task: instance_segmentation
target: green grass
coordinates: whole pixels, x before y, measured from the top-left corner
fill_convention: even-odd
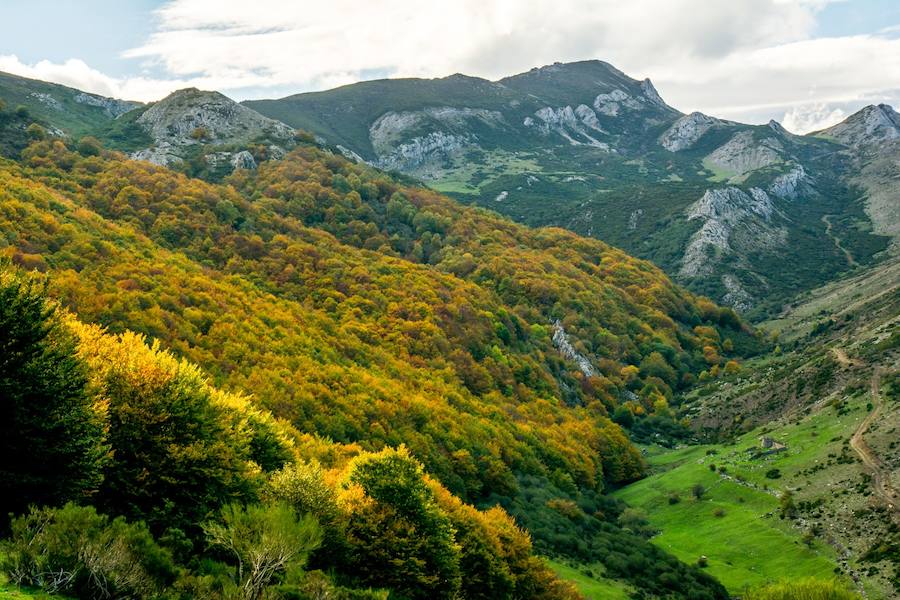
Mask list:
[[[646,512],[652,525],[661,531],[652,541],[686,562],[695,563],[702,555],[708,558],[708,572],[717,578],[733,593],[774,581],[802,577],[831,578],[834,574],[836,558],[832,547],[815,541],[810,548],[801,542],[803,530],[780,518],[778,496],[785,488],[824,490],[854,466],[838,464],[811,474],[805,470],[828,460],[828,454],[839,455],[842,445],[865,414],[865,395],[848,402],[849,411],[842,415],[827,407],[796,422],[785,424],[771,431],[758,429],[737,438],[734,444],[693,446],[670,451],[648,448],[647,458],[654,472],[652,476],[615,492],[618,498]],[[759,437],[766,434],[787,445],[787,452],[754,459],[748,449],[759,447]],[[729,477],[740,476],[745,482],[741,483],[710,470],[709,465],[725,466]],[[692,496],[691,488],[699,483],[708,490],[699,501]],[[779,479],[766,479],[766,472],[776,468],[783,474]],[[669,497],[676,493],[681,501],[670,505]],[[725,516],[716,516],[715,511],[723,511]],[[803,497],[802,491],[796,491],[798,499]]]
[[[575,566],[564,563],[546,559],[547,564],[555,571],[560,578],[573,582],[581,593],[588,600],[628,600],[631,596],[632,589],[619,581],[598,577],[597,574],[602,573],[603,567],[599,565],[581,565]]]

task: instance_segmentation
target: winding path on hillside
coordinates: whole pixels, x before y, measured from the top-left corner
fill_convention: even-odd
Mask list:
[[[871,393],[873,408],[854,433],[850,440],[850,446],[859,456],[866,467],[872,474],[874,490],[877,496],[883,500],[889,508],[893,519],[899,521],[898,506],[900,506],[900,495],[891,483],[889,471],[877,455],[873,453],[866,442],[864,437],[870,426],[879,416],[882,410],[883,404],[880,393],[880,370],[876,368],[873,373],[871,380]]]
[[[858,264],[850,251],[843,246],[840,238],[833,234],[833,227],[830,218],[833,215],[825,215],[821,217],[821,221],[826,225],[826,235],[831,239],[833,243],[844,255],[849,267],[856,267]]]

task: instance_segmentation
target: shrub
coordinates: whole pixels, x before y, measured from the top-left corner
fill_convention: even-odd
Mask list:
[[[702,484],[698,483],[693,486],[691,490],[693,497],[697,500],[701,500],[706,493],[706,488]]]
[[[36,123],[32,123],[26,128],[26,132],[29,138],[33,140],[45,140],[47,137],[47,130],[42,126]]]
[[[779,468],[774,468],[769,470],[765,473],[765,477],[769,479],[780,479],[782,475]]]
[[[677,492],[673,492],[669,495],[668,500],[668,504],[670,505],[674,505],[679,503],[681,499],[680,500],[680,496]]]
[[[103,148],[100,142],[97,138],[90,136],[83,136],[78,142],[75,149],[81,154],[85,156],[99,156],[101,153]]]
[[[204,523],[203,528],[210,546],[224,550],[235,563],[234,583],[240,590],[240,597],[244,600],[260,600],[269,586],[279,582],[288,575],[295,575],[304,566],[309,554],[321,543],[321,533],[314,517],[308,515],[298,520],[295,511],[286,505],[261,506],[255,505],[244,508],[233,503],[222,510],[220,521]]]
[[[797,581],[787,581],[770,585],[748,592],[743,596],[744,600],[861,600],[860,596],[848,590],[841,584],[836,581],[824,581],[812,579],[804,579]]]
[[[61,593],[100,599],[115,598],[132,598],[139,599],[155,597],[175,580],[177,573],[170,554],[155,542],[143,523],[128,523],[122,518],[110,520],[90,507],[79,507],[70,503],[59,509],[32,509],[28,514],[13,520],[11,536],[0,545],[0,554],[3,558],[0,568],[14,584],[37,586],[49,593]]]
[[[713,515],[717,518],[721,518],[725,516],[726,512],[723,508],[719,507],[713,511]]]

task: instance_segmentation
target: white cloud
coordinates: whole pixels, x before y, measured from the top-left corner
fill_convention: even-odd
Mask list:
[[[794,107],[783,115],[782,125],[791,132],[803,134],[823,129],[838,123],[848,116],[842,108],[831,108],[822,102]]]
[[[16,55],[0,55],[0,71],[6,72],[29,78],[53,82],[96,94],[125,99],[146,101],[158,99],[172,90],[196,84],[187,80],[169,79],[164,80],[139,77],[117,79],[92,68],[80,59],[69,59],[62,63],[56,63],[45,60],[32,64],[23,63]]]
[[[610,62],[636,78],[651,77],[668,102],[685,111],[696,110],[754,122],[790,114],[794,127],[804,126],[811,105],[823,105],[826,112],[871,99],[896,103],[900,79],[900,41],[880,32],[865,36],[812,39],[818,13],[832,0],[630,0],[457,0],[441,3],[412,0],[305,0],[299,3],[276,0],[170,0],[155,12],[156,30],[147,40],[124,53],[125,58],[140,60],[145,67],[169,78],[109,78],[80,61],[23,65],[14,57],[0,57],[0,68],[115,96],[149,101],[186,85],[221,90],[238,99],[321,89],[374,77],[437,77],[459,72],[494,79],[553,62],[599,58]]]

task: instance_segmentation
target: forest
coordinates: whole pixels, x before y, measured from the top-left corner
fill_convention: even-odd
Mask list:
[[[678,390],[740,370],[739,361],[769,344],[729,310],[677,287],[657,268],[609,246],[559,229],[530,229],[305,144],[281,161],[212,184],[107,151],[91,137],[69,144],[33,128],[17,160],[0,159],[0,251],[6,258],[2,276],[4,356],[0,385],[12,397],[4,423],[3,475],[7,505],[2,570],[17,583],[85,597],[284,598],[349,597],[578,598],[536,554],[601,563],[608,577],[627,581],[647,597],[725,598],[725,589],[700,569],[680,562],[622,523],[625,506],[604,492],[644,475],[645,463],[629,436],[671,444],[692,435],[670,406]],[[587,373],[558,349],[557,322],[574,350],[597,367]]]

